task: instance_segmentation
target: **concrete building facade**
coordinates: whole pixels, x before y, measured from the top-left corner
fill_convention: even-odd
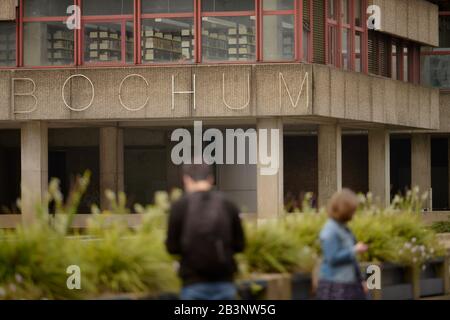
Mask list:
[[[364,193],[371,191],[380,204],[386,205],[394,195],[416,185],[433,196],[423,207],[428,210],[449,210],[449,135],[450,129],[445,74],[450,70],[443,47],[450,33],[447,29],[447,1],[397,0],[107,0],[1,0],[0,5],[0,182],[1,225],[8,226],[20,221],[32,222],[35,203],[45,195],[50,177],[60,178],[63,194],[68,193],[76,175],[87,169],[92,171],[92,181],[79,213],[89,213],[89,204],[96,203],[106,208],[105,190],[126,191],[130,204],[152,202],[154,192],[180,186],[179,168],[170,159],[172,130],[179,128],[192,129],[194,120],[202,120],[204,128],[280,129],[280,169],[276,175],[261,176],[257,165],[215,165],[216,187],[224,191],[247,213],[257,213],[260,218],[277,217],[284,209],[300,204],[307,192],[313,193],[313,205],[324,205],[333,192],[345,186]],[[22,198],[20,211],[15,203],[18,197]]]

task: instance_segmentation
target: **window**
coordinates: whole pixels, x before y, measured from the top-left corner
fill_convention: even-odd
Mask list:
[[[293,60],[295,59],[296,33],[295,5],[293,0],[263,0],[263,16],[262,25],[263,41],[263,61],[280,61]]]
[[[327,34],[326,38],[327,44],[327,64],[333,65],[341,68],[345,70],[353,70],[357,72],[363,72],[365,68],[366,36],[366,26],[363,21],[365,0],[327,0],[327,12],[326,16],[327,24],[326,30]]]
[[[19,16],[16,23],[0,22],[0,66],[36,67],[43,66],[103,66],[135,64],[222,62],[261,62],[304,61],[325,63],[327,53],[332,64],[359,71],[364,63],[364,32],[361,13],[355,14],[352,6],[362,6],[365,0],[333,0],[327,1],[297,0],[19,0]],[[81,29],[72,30],[67,24],[71,11],[67,12],[71,5],[79,5],[81,9]],[[326,32],[324,19],[328,7],[330,33]],[[326,51],[324,37],[333,49]],[[313,19],[313,12],[320,18]],[[356,25],[361,26],[359,31]],[[319,52],[321,59],[317,58]]]
[[[202,57],[203,61],[256,61],[256,21],[255,0],[242,0],[238,1],[226,0],[202,0],[201,39]]]
[[[133,0],[82,0],[82,14],[83,46],[84,50],[83,61],[87,64],[97,63],[95,64],[134,63],[134,31]]]
[[[142,63],[169,62],[193,62],[195,57],[195,39],[194,4],[194,0],[142,0],[141,56]]]
[[[439,48],[423,48],[421,55],[421,81],[423,84],[443,89],[450,89],[450,11],[450,7],[446,4],[440,4],[441,9],[447,10],[439,12]]]
[[[0,66],[12,67],[16,65],[16,24],[8,22],[0,22]]]
[[[374,31],[369,31],[369,73],[407,82],[415,83],[419,83],[419,57],[419,46],[415,43],[406,41],[396,38]]]
[[[66,12],[67,7],[73,4],[73,0],[24,0],[23,37],[23,64],[26,66],[43,66],[70,65],[74,65],[74,31],[68,29],[64,23],[67,19]]]

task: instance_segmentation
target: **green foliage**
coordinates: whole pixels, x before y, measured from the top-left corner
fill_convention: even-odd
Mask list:
[[[356,215],[349,225],[358,240],[369,245],[369,251],[359,257],[362,262],[390,262],[408,265],[422,265],[426,260],[446,254],[438,243],[435,233],[424,225],[419,212],[425,197],[419,195],[418,190],[408,192],[405,199],[397,196],[390,207],[384,210],[374,204],[371,195],[360,196],[360,206]],[[319,212],[309,207],[307,198],[301,211],[291,214],[287,214],[281,219],[260,225],[256,228],[247,225],[247,248],[240,260],[242,265],[242,272],[248,273],[291,272],[296,271],[311,272],[321,254],[319,236],[321,230],[327,218],[326,214],[323,210]]]
[[[69,229],[80,201],[89,184],[89,172],[79,179],[65,203],[56,180],[51,181],[46,199],[47,205],[36,207],[36,222],[29,226],[22,226],[12,231],[0,230],[0,299],[82,299],[118,293],[143,293],[155,296],[161,293],[177,291],[179,286],[172,259],[167,253],[164,246],[165,228],[169,197],[163,193],[159,194],[158,205],[145,207],[137,206],[143,217],[143,223],[139,228],[130,229],[123,214],[130,213],[126,206],[126,196],[122,193],[117,195],[108,191],[107,196],[110,201],[110,210],[102,212],[94,205],[92,217],[89,219],[86,234],[82,236],[69,236]],[[68,290],[66,283],[68,276],[66,270],[69,265],[78,265],[81,270],[81,290]],[[50,215],[47,208],[50,202],[54,205],[56,215]]]
[[[431,229],[437,233],[450,233],[450,221],[439,221],[441,222],[436,222],[431,225]]]

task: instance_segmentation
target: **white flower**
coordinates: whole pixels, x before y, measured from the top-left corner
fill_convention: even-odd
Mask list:
[[[23,282],[23,277],[19,274],[15,274],[15,276],[16,282],[21,283]]]
[[[411,246],[412,245],[408,242],[407,241],[404,245],[405,248],[410,248]]]
[[[0,296],[5,296],[6,294],[6,292],[4,288],[2,287],[0,287]]]
[[[415,256],[413,259],[414,264],[415,263],[417,262],[417,258]]]
[[[417,240],[415,237],[411,239],[412,243],[415,243]]]

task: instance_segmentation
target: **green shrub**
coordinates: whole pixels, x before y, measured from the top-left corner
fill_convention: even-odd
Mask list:
[[[450,221],[441,221],[439,222],[435,222],[431,225],[431,229],[437,233],[450,233]]]

